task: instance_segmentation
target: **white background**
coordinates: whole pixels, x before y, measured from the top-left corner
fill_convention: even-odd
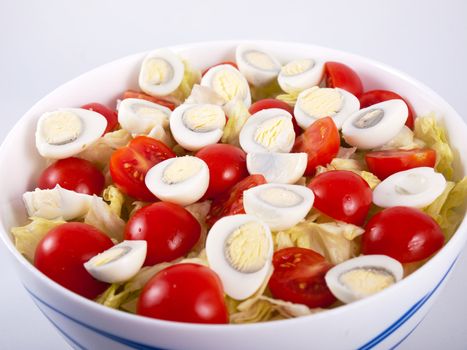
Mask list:
[[[457,111],[466,118],[467,114],[465,81],[467,77],[467,1],[370,1],[272,1],[234,0],[224,1],[96,1],[14,1],[0,0],[0,140],[34,102],[59,85],[76,76],[101,64],[125,55],[162,46],[197,41],[220,39],[267,39],[305,42],[341,49],[379,60],[406,72],[430,86],[454,106]],[[66,344],[33,304],[21,287],[4,248],[0,246],[0,349],[69,349]],[[450,281],[424,322],[399,349],[467,349],[467,309],[465,301],[467,294],[467,251],[464,250]],[[8,171],[8,166],[2,164],[0,171]]]

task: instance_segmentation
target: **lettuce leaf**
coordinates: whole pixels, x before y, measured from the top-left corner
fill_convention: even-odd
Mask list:
[[[209,201],[200,202],[194,203],[185,207],[197,220],[201,227],[201,231],[199,240],[196,244],[192,249],[188,255],[188,257],[192,257],[197,256],[201,254],[205,246],[206,239],[208,231],[208,227],[206,223],[206,218],[211,206],[211,202]]]
[[[280,100],[287,103],[288,104],[293,107],[294,107],[297,101],[299,95],[301,91],[293,91],[295,92],[281,94],[276,96],[276,99]]]
[[[237,146],[239,145],[239,139],[238,139],[240,131],[250,115],[247,107],[244,102],[238,99],[236,99],[224,105],[224,111],[228,117],[228,121],[227,121],[221,141],[225,143],[231,144]]]
[[[103,199],[107,202],[109,203],[110,210],[116,214],[117,216],[121,216],[122,208],[123,205],[125,201],[125,196],[116,186],[112,185],[106,187],[103,192]]]
[[[190,95],[184,103],[203,104],[210,104],[222,106],[226,102],[223,97],[216,93],[214,90],[207,86],[202,86],[198,84],[195,84],[192,90]]]
[[[125,221],[118,215],[114,212],[108,204],[104,202],[102,198],[97,196],[93,196],[92,199],[91,204],[88,211],[84,217],[84,222],[95,227],[105,233],[111,238],[119,242],[123,241],[123,233],[125,225]]]
[[[414,133],[411,129],[406,126],[404,126],[398,134],[392,139],[388,142],[375,150],[389,150],[394,149],[409,150],[417,148],[421,148],[425,146],[424,142],[414,137]]]
[[[176,90],[169,95],[163,98],[170,100],[173,100],[177,104],[183,103],[186,99],[190,95],[194,85],[200,82],[201,74],[200,70],[196,69],[190,65],[188,61],[183,60],[184,68],[184,75],[182,80],[180,84]]]
[[[251,95],[253,100],[256,101],[267,98],[273,98],[277,95],[281,93],[282,91],[277,81],[277,79],[274,79],[269,83],[263,86],[255,86],[251,85],[250,88]]]

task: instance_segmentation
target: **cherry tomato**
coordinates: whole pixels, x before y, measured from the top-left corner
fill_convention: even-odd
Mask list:
[[[436,160],[436,153],[433,149],[425,148],[423,149],[401,150],[374,151],[366,153],[365,158],[369,170],[382,180],[395,173],[406,170],[418,167],[434,167]]]
[[[370,219],[365,228],[365,231],[362,237],[362,254],[384,254],[392,257],[403,263],[419,261],[427,258],[443,247],[445,239],[443,232],[437,223],[428,215],[418,209],[407,207],[399,206],[385,209],[380,212]]]
[[[235,68],[238,69],[238,67],[236,63],[231,61],[224,61],[211,66],[207,68],[202,72],[202,76],[204,76],[208,70],[209,70],[214,67],[225,64],[230,65]]]
[[[173,102],[168,101],[161,98],[152,96],[139,91],[128,90],[123,93],[121,100],[122,99],[133,98],[146,100],[166,107],[170,109],[170,110],[174,110],[176,106]]]
[[[325,62],[326,86],[334,88],[341,88],[349,92],[358,97],[363,93],[363,86],[361,81],[357,73],[353,69],[346,65],[338,62]]]
[[[99,103],[91,103],[81,106],[81,108],[97,112],[105,117],[107,121],[107,126],[103,134],[113,131],[116,127],[118,123],[118,116],[116,112],[117,111],[112,110],[105,106]]]
[[[385,101],[395,99],[401,99],[407,104],[408,110],[408,116],[405,125],[411,129],[415,128],[414,127],[414,113],[409,103],[398,94],[394,92],[386,90],[373,90],[363,93],[359,98],[360,104],[360,108],[365,108],[374,104]]]
[[[312,176],[315,172],[315,168],[319,165],[325,165],[331,162],[333,158],[337,155],[340,145],[340,138],[338,130],[333,120],[329,117],[325,117],[314,122],[305,130],[303,134],[297,137],[292,152],[296,153],[303,152],[308,153],[308,163],[304,176]]]
[[[183,263],[168,267],[157,273],[144,287],[139,298],[137,305],[137,314],[149,317],[166,320],[182,322],[198,323],[221,324],[228,323],[228,312],[225,304],[222,285],[217,275],[209,268],[198,264],[188,263]]]
[[[245,213],[243,205],[243,192],[248,189],[266,183],[265,178],[261,175],[252,175],[247,177],[238,183],[228,192],[213,200],[211,207],[206,219],[207,224],[211,226],[222,217],[232,215],[241,214]]]
[[[138,136],[131,141],[128,146],[116,150],[112,155],[110,161],[110,172],[113,181],[117,187],[127,194],[139,200],[148,201],[153,201],[157,199],[148,189],[145,184],[144,179],[147,172],[151,167],[164,160],[175,157],[175,153],[161,141],[145,136]]]
[[[187,254],[199,240],[201,229],[200,225],[193,215],[180,205],[167,202],[157,202],[139,209],[130,219],[126,225],[124,234],[125,240],[147,240],[147,255],[144,265],[153,265],[158,263],[171,261]]]
[[[39,177],[38,186],[41,189],[52,189],[58,184],[63,188],[77,192],[91,195],[95,194],[100,195],[103,190],[105,183],[104,175],[90,162],[83,159],[71,157],[71,158],[62,159],[55,162],[45,169]]]
[[[39,243],[36,248],[34,265],[43,273],[51,279],[66,288],[80,295],[90,299],[94,299],[108,287],[108,284],[94,279],[86,270],[82,265],[96,255],[112,247],[113,244],[109,237],[94,227],[83,223],[73,222],[65,223],[50,230],[46,235]]]
[[[274,297],[283,300],[295,303],[304,304],[311,308],[322,307],[326,307],[337,301],[328,288],[324,278],[327,271],[334,266],[326,261],[324,257],[310,249],[292,247],[279,250],[274,253],[273,260],[274,271],[269,281],[269,289]]]
[[[315,196],[314,207],[325,214],[337,220],[361,226],[364,222],[372,202],[372,192],[367,182],[360,176],[350,171],[340,170],[335,170],[322,173],[311,180],[308,187],[313,190]]]
[[[246,165],[246,154],[242,149],[228,144],[213,144],[203,148],[196,153],[196,156],[206,162],[208,166],[210,174],[210,180],[208,188],[203,198],[206,199],[211,199],[216,197],[229,190],[237,183],[248,175],[248,171]]]
[[[292,121],[294,127],[295,135],[299,135],[303,132],[302,128],[298,125],[294,115],[294,111],[292,107],[283,101],[271,98],[266,98],[268,99],[263,99],[256,102],[251,105],[249,109],[249,113],[252,114],[265,109],[273,108],[277,108],[285,110],[293,116]]]

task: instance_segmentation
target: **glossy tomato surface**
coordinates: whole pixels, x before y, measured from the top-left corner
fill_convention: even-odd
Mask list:
[[[168,267],[156,274],[144,287],[138,301],[137,308],[137,313],[144,316],[171,321],[197,323],[222,324],[228,323],[228,314],[224,299],[223,289],[220,281],[217,275],[210,268],[197,264],[187,263],[183,263]]]
[[[363,85],[357,73],[353,69],[346,65],[342,63],[338,62],[325,62],[326,85],[329,87],[336,88],[341,88],[349,92],[358,97],[363,93]]]
[[[72,157],[70,158],[62,159],[55,162],[46,168],[41,174],[38,181],[38,187],[41,189],[51,189],[58,185],[66,189],[85,194],[92,195],[94,194],[99,195],[102,193],[105,183],[104,175],[89,161],[78,158]]]
[[[161,98],[152,96],[144,93],[145,92],[130,90],[126,90],[123,94],[121,99],[133,98],[137,99],[141,99],[149,101],[166,107],[170,109],[170,110],[174,110],[176,106],[173,102],[168,101]]]
[[[264,109],[277,108],[285,110],[291,114],[293,118],[292,117],[292,122],[294,127],[294,131],[296,135],[300,135],[303,131],[303,130],[298,124],[296,120],[294,115],[294,111],[293,107],[284,102],[283,101],[271,98],[266,98],[268,99],[263,99],[256,102],[251,105],[249,109],[249,114],[253,114]]]
[[[110,172],[113,181],[117,187],[130,196],[136,199],[146,201],[155,201],[156,197],[149,191],[144,182],[147,171],[152,167],[162,161],[170,158],[175,157],[175,153],[161,141],[145,136],[138,136],[131,141],[128,146],[116,150],[112,155],[110,161]]]
[[[112,247],[113,244],[109,237],[94,227],[83,223],[71,222],[60,225],[49,231],[46,235],[39,243],[36,249],[34,264],[40,271],[53,280],[64,287],[80,295],[90,299],[94,299],[108,287],[108,284],[97,280],[88,273],[83,264],[96,255]]]
[[[116,111],[109,108],[99,103],[91,103],[81,106],[81,108],[97,112],[105,117],[107,121],[107,126],[104,132],[105,135],[105,133],[113,131],[116,127],[118,123],[118,116]]]
[[[180,205],[168,202],[157,202],[139,209],[130,219],[125,228],[124,236],[125,240],[143,240],[147,241],[147,256],[144,264],[148,266],[163,262],[168,262],[186,255],[193,247],[199,239],[201,230],[200,224],[193,215]]]
[[[385,209],[374,216],[367,224],[365,228],[365,232],[362,237],[362,254],[382,254],[390,256],[402,263],[406,263],[418,261],[428,258],[443,246],[445,239],[443,232],[437,223],[429,216],[420,210],[415,208],[399,206]]]
[[[295,303],[304,304],[311,308],[330,306],[336,299],[328,288],[324,278],[326,273],[333,265],[326,261],[324,257],[310,249],[292,247],[279,250],[274,253],[273,260],[274,271],[271,277],[268,285],[271,292],[275,298]]]

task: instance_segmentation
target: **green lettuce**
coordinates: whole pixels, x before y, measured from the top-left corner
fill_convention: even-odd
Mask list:
[[[244,102],[238,99],[236,99],[224,105],[224,110],[228,118],[224,131],[223,136],[221,142],[231,144],[237,146],[239,145],[239,134],[243,126],[247,120],[250,115],[247,107]]]
[[[122,211],[122,207],[125,201],[125,196],[116,186],[112,185],[111,185],[107,187],[106,187],[103,192],[103,199],[109,204],[110,210],[116,214],[117,216],[121,216]]]
[[[286,93],[277,95],[276,98],[277,99],[286,103],[293,107],[296,103],[299,95],[301,91],[293,91],[295,92]]]

